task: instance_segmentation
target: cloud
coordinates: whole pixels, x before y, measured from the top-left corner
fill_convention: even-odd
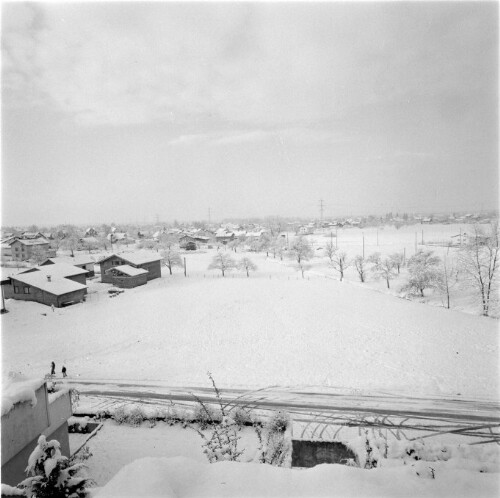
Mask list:
[[[315,122],[344,116],[357,107],[451,92],[473,94],[481,85],[480,76],[491,61],[491,39],[496,47],[496,38],[487,21],[495,6],[443,5],[321,3],[311,4],[249,3],[95,2],[79,4],[16,4],[4,9],[3,75],[6,105],[47,105],[73,115],[78,122],[86,125],[167,122],[176,124],[209,123],[214,127],[237,123],[253,127],[300,127]],[[458,14],[467,13],[467,22]],[[235,136],[220,140],[239,140]]]

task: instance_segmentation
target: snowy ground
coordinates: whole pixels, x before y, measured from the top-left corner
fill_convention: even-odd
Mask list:
[[[281,469],[267,465],[248,463],[220,463],[209,465],[202,451],[200,436],[190,428],[171,427],[161,422],[151,429],[145,422],[139,428],[117,424],[113,421],[106,421],[102,430],[87,443],[92,455],[87,462],[89,473],[101,489],[92,491],[93,496],[147,497],[160,496],[176,497],[189,496],[239,496],[243,497],[318,496],[379,496],[392,497],[411,496],[474,497],[479,496],[492,497],[497,495],[499,489],[498,470],[498,447],[456,447],[450,446],[433,448],[431,443],[427,452],[421,454],[423,459],[419,461],[401,457],[408,442],[390,448],[387,459],[380,460],[379,468],[371,470],[355,469],[339,465],[321,465],[311,469]],[[257,441],[251,429],[243,429],[239,447],[245,449],[241,462],[252,462],[257,448]],[[362,446],[361,437],[358,446]]]
[[[248,278],[240,273],[221,278],[217,273],[206,269],[215,251],[186,253],[188,279],[177,269],[172,277],[164,268],[163,277],[110,300],[106,291],[109,286],[92,280],[88,302],[54,311],[41,304],[7,300],[8,314],[2,315],[3,337],[3,372],[16,371],[35,377],[48,373],[50,362],[55,361],[58,369],[65,364],[71,378],[162,380],[171,385],[207,385],[206,371],[211,371],[220,386],[320,385],[344,388],[398,390],[407,394],[459,394],[465,397],[498,399],[498,322],[492,319],[424,305],[316,274],[303,280],[289,263],[249,253],[260,269]]]

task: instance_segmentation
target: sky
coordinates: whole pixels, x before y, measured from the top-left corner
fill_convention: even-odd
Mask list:
[[[324,217],[378,213],[476,211],[497,208],[498,198],[498,4],[494,2],[340,2],[222,2],[181,3],[167,2],[2,3],[2,225],[123,222],[190,221],[222,218],[279,216],[319,218],[322,200]]]

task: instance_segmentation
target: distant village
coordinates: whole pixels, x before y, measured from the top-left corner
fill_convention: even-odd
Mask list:
[[[464,224],[489,223],[491,218],[497,217],[495,213],[477,214],[421,215],[395,214],[389,213],[384,216],[352,217],[326,220],[296,221],[279,218],[270,218],[253,222],[225,222],[218,225],[204,222],[196,222],[192,224],[178,224],[130,225],[104,224],[93,227],[78,227],[71,225],[62,225],[52,229],[39,229],[34,225],[25,230],[21,227],[7,227],[1,231],[2,300],[9,298],[37,302],[53,307],[61,307],[85,301],[87,292],[87,279],[95,279],[95,266],[99,266],[101,282],[111,284],[116,288],[134,288],[160,276],[164,250],[173,248],[186,251],[224,247],[234,249],[243,243],[251,250],[258,251],[278,240],[288,242],[288,235],[308,235],[316,233],[332,233],[340,228],[360,228],[384,225],[392,225],[397,228],[414,224]],[[462,232],[454,236],[458,245],[467,233]]]

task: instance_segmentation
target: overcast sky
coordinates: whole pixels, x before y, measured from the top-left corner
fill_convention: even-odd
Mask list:
[[[2,3],[2,221],[4,225],[146,221],[207,219],[210,206],[212,219],[274,215],[319,217],[319,201],[323,198],[325,217],[354,214],[491,209],[498,205],[498,8],[497,2],[391,3],[132,3]]]

